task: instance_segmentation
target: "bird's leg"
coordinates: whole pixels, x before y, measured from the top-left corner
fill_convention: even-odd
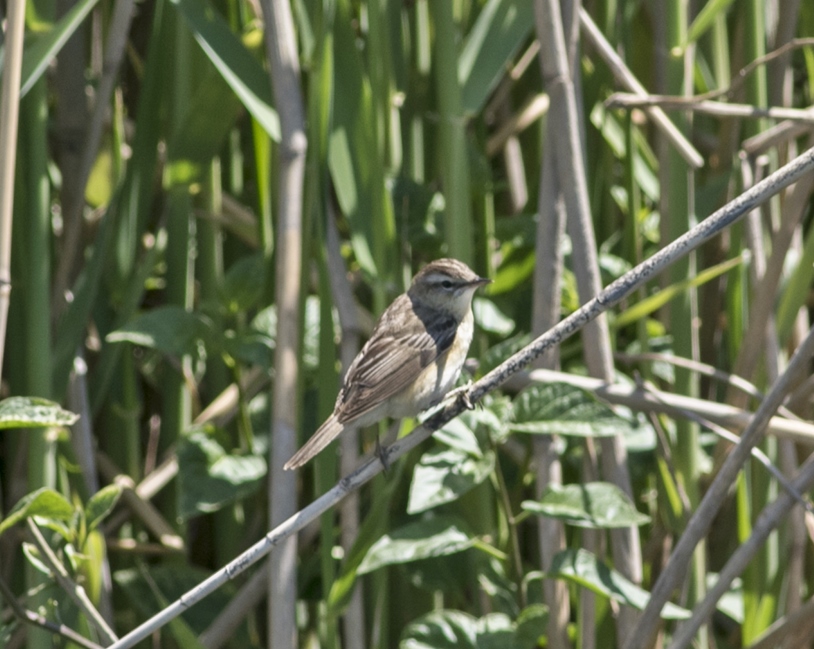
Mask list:
[[[469,396],[469,392],[473,384],[471,380],[466,383],[466,384],[455,389],[449,392],[445,395],[445,399],[450,398],[450,397],[456,399],[460,403],[468,410],[474,410],[475,407]]]
[[[383,471],[386,475],[389,470],[389,463],[386,450],[381,444],[378,434],[376,436],[376,445],[375,452],[381,463],[383,467]]]

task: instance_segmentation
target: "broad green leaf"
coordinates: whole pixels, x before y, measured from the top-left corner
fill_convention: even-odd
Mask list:
[[[509,429],[515,432],[586,437],[596,437],[629,434],[635,427],[630,421],[623,418],[588,392],[564,383],[550,383],[542,385],[535,385],[520,393],[514,401],[514,421],[508,424]]]
[[[273,369],[275,344],[274,339],[262,332],[250,328],[242,331],[236,335],[232,332],[226,332],[224,340],[224,350],[230,357],[248,365],[256,365],[270,370]]]
[[[520,645],[516,642],[514,625],[509,617],[502,613],[491,613],[479,619],[461,611],[449,610],[438,610],[425,615],[411,623],[404,629],[399,645],[399,649],[519,649]]]
[[[523,649],[536,649],[544,645],[542,639],[546,636],[546,632],[548,620],[548,607],[542,604],[531,604],[521,611],[516,621],[516,633],[515,631],[516,644]]]
[[[234,314],[247,311],[257,306],[262,299],[266,283],[267,271],[266,263],[261,252],[243,256],[233,263],[225,274],[220,292],[222,303],[227,313]]]
[[[121,488],[117,485],[109,485],[101,489],[90,498],[86,504],[85,509],[85,514],[88,530],[92,530],[96,528],[113,509],[117,503],[121,493]]]
[[[445,556],[466,550],[474,544],[475,540],[466,532],[461,529],[460,524],[447,518],[434,518],[410,523],[380,538],[368,551],[358,570],[358,574],[365,574],[387,565],[401,564],[428,558]]]
[[[612,324],[618,329],[637,321],[655,312],[679,294],[692,288],[696,288],[737,267],[745,260],[740,256],[722,262],[699,273],[694,277],[673,284],[642,300],[618,315]]]
[[[393,179],[391,191],[399,232],[405,232],[411,246],[430,258],[443,256],[442,251],[443,240],[439,220],[443,212],[444,206],[443,196],[436,188],[407,177],[400,175]]]
[[[203,513],[213,512],[228,504],[256,492],[267,472],[266,462],[264,458],[256,455],[240,455],[227,453],[224,449],[213,437],[202,430],[196,430],[185,436],[178,447],[179,477],[179,516],[184,519]]]
[[[488,332],[497,334],[503,337],[510,335],[515,329],[515,322],[500,311],[496,305],[492,301],[485,298],[476,297],[473,301],[472,307],[476,323],[482,329]]]
[[[526,501],[522,503],[522,508],[533,513],[562,520],[576,526],[597,529],[607,529],[642,525],[649,522],[649,517],[638,512],[625,493],[615,485],[603,481],[583,484],[561,485],[549,485],[539,501]]]
[[[109,334],[105,339],[109,342],[128,342],[157,350],[169,355],[178,356],[189,354],[197,354],[200,341],[211,341],[212,337],[211,325],[208,319],[177,306],[164,306],[149,311],[138,316],[127,325]]]
[[[259,61],[254,58],[237,36],[233,33],[219,13],[206,0],[171,0],[185,20],[198,43],[246,108],[273,140],[280,141],[280,128],[278,115],[272,106],[273,102],[269,78]]]
[[[444,448],[436,448],[423,454],[415,468],[410,488],[407,510],[408,514],[415,514],[454,500],[484,481],[492,472],[495,460],[494,453],[490,451],[479,456],[474,456],[456,449]]]
[[[527,0],[488,0],[480,12],[475,23],[468,33],[458,61],[458,77],[462,90],[462,102],[465,111],[471,115],[480,112],[493,89],[505,74],[509,62],[533,31],[534,23],[533,1]]]
[[[715,20],[720,13],[726,11],[734,0],[709,0],[699,12],[689,27],[683,48],[696,41],[713,25]]]
[[[277,317],[276,319],[276,305],[272,305],[260,311],[253,319],[248,329],[240,331],[237,335],[231,334],[226,337],[224,341],[225,351],[234,358],[250,365],[257,365],[269,369],[273,368]]]
[[[650,594],[601,562],[591,553],[582,549],[577,550],[569,549],[559,553],[553,558],[551,569],[546,575],[551,578],[561,578],[583,586],[598,594],[608,597],[622,604],[631,606],[642,611],[647,604]],[[666,619],[685,619],[691,616],[690,611],[668,602],[662,610],[661,616]]]
[[[98,0],[80,0],[73,5],[67,13],[46,32],[34,32],[24,52],[21,73],[21,97],[25,96],[31,88],[41,77],[43,73],[62,48],[98,2]]]
[[[482,452],[480,446],[471,426],[468,425],[465,415],[470,413],[462,413],[464,414],[449,421],[440,429],[433,433],[433,437],[447,446],[460,452],[477,457],[482,457]]]
[[[179,126],[173,133],[167,148],[168,159],[165,174],[165,184],[188,184],[201,181],[204,173],[214,156],[218,155],[230,130],[235,127],[235,123],[242,109],[239,101],[228,85],[212,66],[207,65],[205,78],[198,84],[192,96],[188,101],[186,113]]]
[[[39,516],[44,518],[65,521],[70,520],[74,513],[74,507],[60,493],[48,488],[41,488],[21,498],[10,511],[7,517],[0,522],[0,535],[9,528],[31,516]]]
[[[10,397],[0,402],[0,429],[11,428],[26,428],[56,426],[69,426],[73,424],[79,419],[79,415],[63,409],[57,403],[38,397]]]

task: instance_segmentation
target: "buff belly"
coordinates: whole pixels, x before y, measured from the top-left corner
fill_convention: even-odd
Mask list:
[[[413,384],[402,392],[391,399],[387,415],[393,418],[412,417],[441,401],[445,394],[454,387],[467,356],[468,351],[473,335],[473,317],[470,310],[460,324],[454,341],[448,352],[434,363],[425,368]]]

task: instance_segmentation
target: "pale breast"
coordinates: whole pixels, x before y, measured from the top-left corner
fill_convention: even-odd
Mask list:
[[[443,397],[455,384],[468,354],[468,350],[473,336],[473,316],[470,309],[459,325],[455,339],[448,352],[434,363],[425,368],[413,384],[391,400],[390,416],[396,418],[413,416],[439,402]]]

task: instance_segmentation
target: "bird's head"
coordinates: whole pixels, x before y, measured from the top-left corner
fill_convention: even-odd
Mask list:
[[[412,300],[429,307],[445,311],[459,319],[463,318],[469,309],[475,290],[481,286],[490,283],[490,279],[480,277],[465,264],[453,259],[439,259],[428,264],[415,276],[409,289],[408,294]]]

